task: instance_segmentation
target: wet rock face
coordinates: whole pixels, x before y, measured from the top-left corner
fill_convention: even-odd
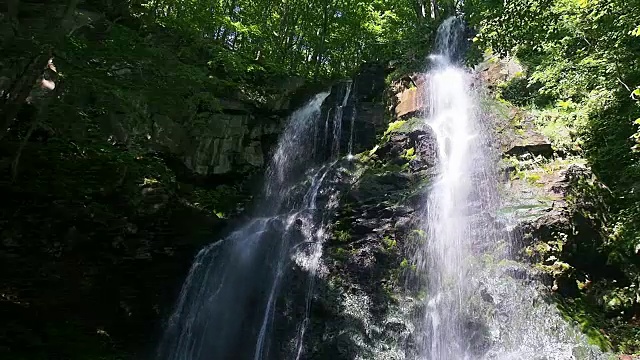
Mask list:
[[[519,204],[525,204],[515,211],[518,220],[515,229],[515,237],[521,240],[516,244],[518,249],[523,249],[520,256],[527,261],[545,263],[544,255],[531,250],[548,242],[559,241],[563,243],[558,253],[550,254],[562,261],[570,262],[574,267],[588,269],[594,273],[610,271],[607,264],[588,248],[602,241],[600,232],[604,222],[601,216],[606,199],[610,194],[596,179],[590,169],[582,164],[563,163],[558,160],[554,160],[559,163],[552,173],[540,178],[535,184],[523,184],[521,179],[513,179],[512,198]],[[556,287],[555,291],[569,295],[575,295],[575,280],[567,286]],[[564,281],[565,272],[559,271],[556,280]],[[528,206],[533,200],[537,203],[536,207]],[[553,281],[553,277],[547,277],[546,281]]]
[[[395,95],[396,105],[394,109],[396,117],[400,119],[406,118],[424,113],[427,107],[427,103],[425,98],[426,90],[426,75],[417,75],[404,80],[405,82],[405,88]],[[406,86],[408,82],[408,89]]]
[[[515,226],[513,238],[521,240],[516,243],[518,250],[531,245],[539,241],[546,241],[554,238],[561,234],[571,234],[575,237],[579,232],[586,242],[588,237],[597,237],[600,225],[598,218],[586,219],[581,213],[585,211],[593,211],[602,205],[603,198],[586,198],[578,196],[584,183],[589,183],[596,188],[600,188],[591,170],[583,164],[555,159],[550,161],[546,169],[535,169],[525,170],[523,174],[510,179],[504,206],[514,216]],[[544,175],[535,176],[535,183],[527,178],[527,173],[536,174],[536,171]]]
[[[481,105],[490,120],[490,125],[495,135],[495,143],[489,145],[505,157],[512,156],[542,156],[546,158],[552,157],[555,151],[550,140],[545,136],[539,132],[534,123],[534,118],[523,110],[488,99],[485,99]]]
[[[311,305],[309,323],[302,351],[302,359],[405,359],[415,357],[416,330],[410,319],[424,314],[424,305],[416,294],[406,295],[406,284],[411,281],[408,258],[419,241],[419,223],[424,211],[424,199],[437,159],[435,135],[410,119],[393,130],[386,132],[381,142],[343,166],[350,175],[335,180],[332,186],[338,197],[338,213],[330,219],[330,235],[324,244],[321,269]],[[558,232],[578,231],[587,240],[599,224],[576,210],[590,205],[585,203],[577,207],[570,201],[575,185],[592,177],[588,169],[581,165],[555,161],[551,144],[531,126],[521,113],[512,112],[502,119],[505,123],[495,123],[500,132],[494,146],[505,159],[517,158],[520,165],[507,165],[503,185],[512,196],[500,211],[505,212],[515,221],[507,226],[500,215],[489,214],[480,207],[472,209],[473,216],[489,218],[478,220],[494,226],[483,229],[483,250],[492,256],[472,261],[495,263],[474,265],[480,269],[469,281],[478,283],[462,320],[471,351],[479,358],[500,358],[522,345],[527,351],[522,358],[559,359],[600,359],[605,357],[595,347],[587,345],[582,334],[559,316],[554,305],[548,302],[543,280],[550,280],[532,268],[521,255],[516,262],[512,256],[533,243],[556,236]],[[393,105],[394,115],[410,117],[424,110],[407,93],[398,97],[406,100]],[[510,230],[514,238],[523,238],[519,244],[487,243],[488,232],[495,232],[506,239]],[[529,177],[521,166],[526,162],[552,165]],[[522,313],[519,324],[509,323],[513,313]],[[514,326],[521,328],[519,334],[528,333],[531,337],[512,336]],[[564,349],[555,349],[553,342],[543,343],[549,339],[558,339]],[[283,297],[283,302],[294,308],[297,302]],[[305,289],[300,287],[294,293],[304,293]],[[552,279],[547,284],[550,290],[554,284]],[[299,280],[287,280],[292,284],[299,284]],[[286,316],[294,316],[289,308]]]
[[[407,315],[418,305],[402,296],[406,263],[402,261],[408,256],[423,203],[421,199],[429,182],[428,170],[435,164],[434,137],[427,129],[395,134],[385,139],[371,158],[364,153],[344,165],[350,176],[345,176],[331,185],[338,193],[338,212],[331,218],[330,235],[323,247],[322,269],[313,298],[309,327],[304,344],[302,359],[405,359],[412,342],[412,326]],[[411,157],[406,155],[410,149],[415,152]]]
[[[322,119],[326,119],[328,126],[329,141],[333,142],[336,126],[335,122],[340,121],[339,126],[339,134],[340,154],[347,154],[351,143],[351,153],[355,154],[371,148],[375,145],[377,136],[386,129],[388,120],[385,115],[385,100],[384,96],[385,88],[385,68],[378,65],[370,65],[362,68],[360,72],[352,79],[339,82],[331,87],[331,93],[323,105]],[[321,128],[320,133],[324,132],[325,128]],[[337,119],[337,114],[342,115]],[[347,92],[349,96],[345,99]]]
[[[379,149],[381,156],[389,158],[390,162],[400,166],[409,159],[409,165],[412,171],[427,170],[435,166],[437,159],[437,148],[435,135],[429,126],[422,129],[418,129],[405,133],[394,134],[390,135],[390,141],[387,142]]]

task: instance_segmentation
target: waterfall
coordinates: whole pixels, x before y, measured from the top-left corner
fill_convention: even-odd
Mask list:
[[[512,260],[508,232],[499,216],[500,201],[496,163],[489,121],[476,100],[482,95],[473,85],[473,73],[461,65],[465,47],[463,20],[451,17],[439,27],[431,68],[425,76],[424,102],[428,107],[422,125],[431,129],[428,137],[422,128],[416,141],[428,142],[430,160],[434,136],[437,153],[436,169],[419,169],[414,175],[429,180],[429,190],[420,209],[424,209],[418,231],[414,231],[405,248],[414,250],[411,267],[404,258],[400,264],[411,288],[406,297],[398,296],[398,304],[378,304],[374,314],[371,303],[376,295],[367,293],[377,275],[369,277],[375,266],[385,270],[385,256],[394,253],[384,245],[397,213],[414,214],[413,209],[401,210],[393,196],[383,201],[367,193],[398,190],[385,185],[405,177],[386,177],[397,169],[380,171],[353,155],[356,111],[346,106],[359,101],[360,90],[348,82],[341,82],[328,100],[329,93],[320,93],[291,115],[275,148],[257,209],[251,218],[222,240],[206,247],[196,255],[157,351],[158,360],[208,360],[243,359],[264,360],[334,359],[499,360],[555,360],[600,359],[606,358],[586,342],[585,337],[564,320],[539,292],[527,266]],[[338,248],[336,223],[352,221],[348,246],[367,250],[362,264],[343,262],[329,256],[323,260],[323,248]],[[348,141],[342,135],[343,117],[351,121]],[[338,213],[339,205],[347,206],[355,208]],[[385,337],[394,333],[398,342]],[[349,161],[341,160],[340,148]]]
[[[352,82],[348,81],[346,84],[346,88],[344,92],[344,96],[341,103],[337,104],[337,106],[334,111],[333,128],[333,139],[331,151],[332,153],[332,158],[337,158],[340,154],[340,147],[342,136],[342,127],[344,108],[347,104],[351,93],[352,87]]]
[[[438,153],[437,176],[433,179],[426,201],[426,212],[422,218],[422,227],[426,238],[414,254],[423,309],[413,320],[416,326],[414,357],[421,360],[478,359],[517,360],[542,359],[546,360],[607,359],[596,347],[587,344],[585,336],[562,318],[555,307],[547,302],[537,288],[537,282],[526,278],[530,268],[511,259],[511,239],[497,214],[500,204],[496,163],[487,117],[480,110],[477,99],[480,95],[471,86],[473,74],[461,66],[461,55],[465,52],[463,20],[454,17],[447,20],[439,27],[434,54],[430,56],[433,65],[426,75],[428,84],[424,89],[429,109],[424,116],[425,126],[429,126],[436,136]]]
[[[483,161],[474,161],[474,157],[482,157],[482,151],[478,151],[478,129],[474,120],[474,98],[470,91],[470,74],[453,64],[451,56],[452,48],[457,43],[451,40],[459,30],[460,22],[453,18],[444,22],[438,32],[437,53],[431,57],[436,65],[428,74],[429,85],[426,89],[428,98],[429,110],[424,119],[436,135],[439,159],[438,164],[438,175],[433,184],[427,200],[427,213],[423,224],[427,237],[426,245],[418,252],[417,260],[418,270],[428,275],[427,288],[428,299],[423,332],[424,337],[419,345],[421,357],[429,359],[463,359],[466,351],[462,323],[462,313],[467,295],[466,283],[468,258],[470,250],[470,224],[468,220],[468,207],[472,186],[472,175],[482,171]]]
[[[348,147],[348,153],[347,158],[351,161],[354,157],[353,153],[354,131],[357,108],[354,106],[351,113],[350,122],[350,131]]]
[[[158,359],[175,360],[236,359],[260,359],[279,358],[277,347],[271,348],[276,304],[284,278],[294,262],[308,274],[305,313],[298,327],[295,341],[298,345],[294,352],[299,357],[302,351],[302,342],[308,321],[311,294],[325,236],[323,215],[315,204],[323,181],[335,163],[315,168],[313,159],[318,149],[309,149],[321,126],[321,105],[330,93],[322,93],[317,95],[303,107],[292,114],[278,144],[267,172],[263,203],[254,217],[224,239],[205,248],[196,256],[180,294],[174,311],[169,320],[157,354]]]

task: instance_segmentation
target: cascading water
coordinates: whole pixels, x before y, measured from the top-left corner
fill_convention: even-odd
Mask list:
[[[334,112],[333,127],[332,157],[335,158],[340,154],[340,148],[342,135],[342,131],[343,113],[345,106],[346,106],[350,96],[352,88],[352,82],[350,81],[346,83],[346,88],[344,93],[344,97],[341,103],[337,105]]]
[[[348,153],[347,158],[351,160],[354,158],[353,152],[354,136],[354,131],[356,115],[356,108],[354,107],[351,114],[350,120],[350,131],[348,147]]]
[[[163,339],[158,350],[158,359],[177,360],[233,359],[259,359],[280,358],[281,349],[270,349],[275,305],[282,286],[282,281],[292,262],[296,263],[309,274],[306,311],[295,335],[296,349],[292,350],[295,359],[300,356],[308,315],[310,295],[321,252],[324,236],[322,214],[317,210],[316,201],[321,186],[332,164],[312,169],[317,149],[304,149],[317,136],[322,104],[330,93],[317,94],[305,107],[293,113],[280,140],[267,173],[263,204],[256,217],[221,241],[207,247],[197,255],[183,287],[174,312],[169,320]],[[309,185],[304,187],[305,174]]]
[[[435,64],[434,69],[428,74],[429,84],[427,88],[430,109],[426,121],[436,135],[439,156],[438,169],[439,175],[432,187],[427,201],[427,214],[424,225],[428,242],[417,257],[418,270],[428,275],[427,287],[428,301],[419,347],[420,357],[430,359],[464,359],[466,351],[461,318],[467,292],[466,286],[467,264],[470,248],[470,225],[468,221],[468,204],[471,192],[471,173],[482,171],[478,167],[482,162],[475,162],[473,158],[483,155],[477,151],[477,127],[474,121],[474,102],[469,90],[470,75],[462,69],[455,66],[451,58],[453,48],[457,43],[455,39],[459,22],[456,18],[450,18],[440,28],[438,34],[437,53],[431,57]]]
[[[414,320],[416,328],[414,358],[429,360],[472,359],[528,360],[600,359],[607,358],[596,348],[587,344],[585,336],[564,321],[555,308],[546,302],[538,290],[536,281],[528,281],[525,274],[529,271],[525,265],[510,260],[510,239],[501,219],[496,216],[500,205],[496,172],[496,160],[493,154],[489,126],[476,100],[478,95],[472,89],[473,74],[459,65],[465,46],[463,39],[464,24],[460,18],[450,18],[439,27],[435,53],[431,58],[434,65],[426,75],[428,83],[425,96],[429,109],[424,121],[436,134],[438,153],[437,176],[433,181],[427,200],[426,213],[422,220],[426,239],[415,255],[417,270],[422,282],[418,287],[421,292],[425,290],[424,311]]]

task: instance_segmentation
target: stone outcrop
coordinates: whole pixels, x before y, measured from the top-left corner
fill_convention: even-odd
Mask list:
[[[484,110],[490,120],[490,126],[493,132],[496,140],[492,147],[504,156],[519,156],[527,154],[534,156],[540,155],[547,158],[552,157],[555,150],[550,140],[545,136],[539,132],[534,123],[534,118],[525,111],[496,101],[488,99],[482,103]]]
[[[323,272],[317,286],[308,339],[305,343],[304,352],[309,358],[328,359],[351,359],[361,356],[372,359],[404,359],[412,347],[412,327],[409,314],[416,309],[417,304],[399,295],[403,292],[405,277],[409,269],[405,259],[417,235],[415,231],[423,205],[422,196],[431,176],[428,170],[435,162],[435,155],[430,146],[418,147],[417,140],[427,145],[436,138],[427,130],[417,129],[403,133],[395,133],[383,142],[371,156],[366,151],[346,166],[355,176],[337,185],[340,204],[338,212],[333,217],[330,237],[324,245],[322,264]],[[409,149],[418,149],[413,157],[405,156]]]
[[[392,84],[389,90],[391,93],[391,101],[389,105],[389,110],[394,114],[396,119],[406,119],[414,116],[418,116],[424,113],[427,107],[427,101],[425,96],[427,92],[427,77],[423,74],[413,74],[404,77]]]
[[[523,74],[524,70],[523,66],[514,58],[501,58],[498,56],[492,54],[485,56],[484,61],[477,65],[475,69],[476,76],[490,89],[494,89],[496,85],[502,82],[510,80]]]
[[[331,93],[324,103],[321,117],[328,125],[328,129],[321,128],[320,133],[327,132],[329,144],[333,142],[333,134],[335,127],[334,121],[340,121],[340,130],[339,136],[340,154],[344,155],[348,153],[350,142],[352,155],[358,153],[374,146],[376,142],[376,137],[386,129],[388,122],[385,112],[385,99],[383,95],[386,87],[384,80],[386,73],[384,67],[377,65],[369,65],[362,68],[360,72],[352,79],[339,82],[333,85],[330,89]],[[350,95],[342,107],[347,91]],[[335,118],[338,113],[342,115],[339,120]]]
[[[551,142],[544,136],[538,132],[528,129],[523,131],[514,138],[508,146],[508,148],[505,154],[518,156],[528,153],[534,155],[542,155],[547,157],[553,155],[553,150]]]
[[[166,152],[181,160],[190,171],[201,176],[228,174],[263,168],[268,161],[271,149],[275,143],[293,106],[299,105],[299,95],[309,93],[301,79],[282,80],[282,90],[268,99],[265,104],[231,98],[212,98],[214,109],[196,112],[177,117],[163,114],[149,114],[150,122],[141,124],[131,119],[128,114],[110,114],[104,133],[122,143],[142,142],[146,138],[149,149]],[[327,141],[332,142],[335,114],[342,105],[348,85],[350,95],[341,111],[340,153],[345,155],[351,142],[353,154],[372,147],[376,138],[387,126],[384,107],[385,69],[380,66],[369,66],[363,68],[352,80],[339,82],[330,88],[331,94],[325,101],[321,118],[327,120],[328,129],[320,128],[320,133],[327,132]]]
[[[282,113],[287,111],[282,103],[279,110],[259,108],[255,104],[232,99],[212,99],[219,105],[215,111],[196,112],[177,118],[162,114],[149,114],[150,122],[141,124],[131,120],[127,114],[110,114],[104,130],[105,134],[121,144],[144,143],[151,150],[165,152],[181,160],[186,167],[194,173],[203,176],[224,174],[262,168],[268,160],[270,149],[275,143],[286,118]]]
[[[221,113],[204,113],[196,115],[195,121],[204,125],[193,129],[177,124],[166,116],[158,115],[154,116],[155,126],[155,140],[153,147],[167,148],[182,159],[187,167],[194,172],[201,175],[218,175],[249,168],[262,168],[268,159],[268,152],[277,137],[284,120],[281,116],[271,119],[256,118],[249,109],[236,110],[232,113],[227,113],[224,108]]]

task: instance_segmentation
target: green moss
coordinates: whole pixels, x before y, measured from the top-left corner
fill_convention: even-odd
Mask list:
[[[333,258],[338,261],[342,262],[347,260],[350,256],[350,252],[342,247],[338,247],[333,250],[332,251],[332,258]]]
[[[581,298],[573,299],[564,299],[560,297],[554,297],[558,302],[558,308],[565,319],[578,325],[582,332],[587,335],[590,343],[599,347],[604,351],[610,351],[614,348],[610,337],[602,330],[603,325],[607,323],[606,319],[601,316],[598,311],[588,304],[588,302]]]
[[[351,236],[349,232],[344,230],[339,230],[334,233],[334,234],[337,241],[340,242],[345,243],[350,241],[351,240]]]
[[[382,240],[386,250],[388,251],[393,249],[397,247],[397,241],[388,236],[385,236]]]
[[[424,120],[418,117],[414,117],[406,120],[398,120],[390,123],[382,138],[382,143],[387,142],[392,134],[403,133],[407,133],[423,127],[424,125]]]
[[[417,154],[415,154],[415,148],[412,147],[403,151],[403,154],[400,156],[404,159],[408,161],[412,161],[416,159],[417,158]]]
[[[396,120],[398,121],[391,122],[388,126],[387,130],[385,131],[384,136],[387,136],[392,133],[396,132],[400,132],[401,128],[402,130],[407,122],[408,121],[402,120]]]

